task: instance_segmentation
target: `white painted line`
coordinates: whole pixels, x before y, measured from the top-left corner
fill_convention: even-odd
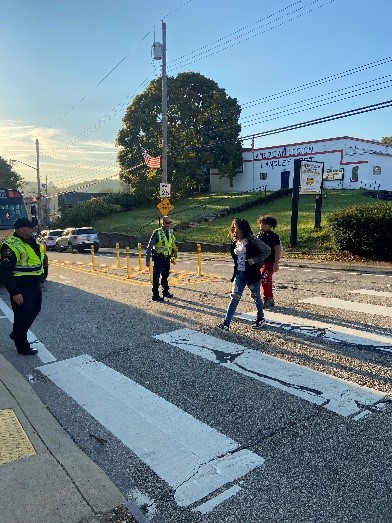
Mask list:
[[[129,448],[161,478],[176,490],[175,499],[179,506],[187,506],[202,499],[227,483],[231,483],[264,463],[265,459],[250,451],[240,448],[240,444],[198,420],[189,414],[109,367],[87,355],[77,357],[40,367],[39,370],[70,396]]]
[[[392,353],[392,337],[381,335],[371,332],[346,327],[333,324],[296,316],[292,316],[266,310],[265,317],[268,325],[313,337],[323,340],[335,342],[342,342],[354,345],[364,346]],[[256,318],[256,314],[252,312],[239,315],[236,317],[249,321],[254,322]]]
[[[364,295],[382,297],[392,297],[392,292],[382,291],[378,291],[367,289],[360,289],[358,290],[350,291],[350,293]]]
[[[37,338],[29,329],[27,336],[29,343],[33,345],[33,347],[38,349],[37,355],[44,364],[56,361],[56,359]],[[0,297],[0,308],[4,313],[11,323],[13,323],[13,312],[11,308],[6,305],[4,301]]]
[[[369,405],[374,405],[385,397],[385,393],[349,382],[284,360],[249,349],[243,345],[236,344],[188,329],[180,329],[154,337],[178,348],[189,352],[234,371],[245,375],[315,404],[345,417],[359,414]]]
[[[348,310],[358,312],[374,315],[392,317],[392,307],[349,301],[336,298],[326,297],[315,297],[299,300],[299,303],[304,303],[322,306],[322,307],[326,307],[348,311]]]
[[[194,512],[199,512],[203,514],[206,514],[210,512],[217,506],[223,502],[237,494],[242,488],[237,485],[233,486],[217,496],[200,505],[192,510]]]

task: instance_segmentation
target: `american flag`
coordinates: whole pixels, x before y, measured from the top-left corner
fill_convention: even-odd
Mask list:
[[[150,155],[145,151],[143,151],[143,156],[145,164],[149,167],[153,169],[156,169],[161,167],[161,158],[159,157],[153,157]]]

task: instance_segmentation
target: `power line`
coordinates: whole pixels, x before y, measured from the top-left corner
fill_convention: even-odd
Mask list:
[[[329,0],[323,4],[314,7],[303,13],[298,14],[269,28],[247,37],[238,42],[235,40],[240,40],[241,36],[239,36],[215,47],[215,51],[211,52],[202,51],[202,52],[197,51],[193,52],[196,55],[192,58],[186,60],[187,55],[183,55],[185,59],[176,64],[177,68],[186,66],[192,63],[226,50],[240,43],[243,43],[255,37],[275,29],[304,16],[314,11],[334,2],[336,0]],[[300,11],[313,4],[317,3],[320,0],[315,0],[306,6],[295,9],[293,13]],[[256,31],[258,29],[253,29],[243,36],[245,36]],[[274,20],[274,22],[284,17],[287,15],[283,15]],[[273,23],[273,22],[268,22],[267,26]],[[169,66],[169,71],[173,68]],[[173,59],[170,63],[174,63]],[[234,43],[229,43],[234,41]]]
[[[238,138],[242,141],[250,140],[254,138],[267,136],[301,128],[315,125],[360,114],[387,108],[392,107],[392,100],[388,100],[383,102],[339,113],[295,124],[257,133]]]
[[[280,98],[319,85],[360,72],[392,62],[392,57],[387,57],[370,63],[366,64],[338,73],[295,87],[258,99],[246,103],[241,106],[242,109]]]
[[[259,114],[267,115],[271,113],[272,118],[253,118],[258,115],[250,115],[243,119],[247,120],[252,117],[253,119],[246,122],[243,126],[248,127],[257,123],[262,123],[280,118],[282,116],[286,116],[291,115],[332,104],[341,101],[346,100],[388,88],[391,86],[392,79],[374,84],[367,89],[364,87],[352,90],[345,94],[347,96],[340,95],[336,95],[328,97],[327,95],[345,91],[349,88],[342,89],[307,99],[299,102],[295,102],[282,107],[269,110]],[[297,105],[299,105],[297,110],[293,111],[289,108]],[[315,100],[311,103],[305,103],[313,100]],[[320,102],[315,102],[318,98]],[[356,84],[360,86],[364,84]],[[365,84],[370,82],[364,82]]]

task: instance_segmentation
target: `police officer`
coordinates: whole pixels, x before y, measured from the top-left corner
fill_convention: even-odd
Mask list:
[[[162,220],[162,227],[153,231],[146,250],[146,266],[150,267],[151,256],[153,260],[153,274],[152,301],[164,302],[164,297],[169,298],[174,296],[169,291],[168,279],[170,270],[170,262],[175,263],[178,250],[175,243],[175,237],[173,231],[170,227],[172,222],[168,216],[164,216]],[[159,294],[159,286],[161,282],[163,290],[163,298]]]
[[[42,295],[42,288],[48,269],[45,260],[46,256],[43,249],[37,240],[33,238],[33,223],[26,218],[18,218],[14,224],[15,233],[5,240],[1,247],[1,268],[5,285],[10,295],[11,304],[14,314],[13,330],[10,335],[19,354],[28,355],[34,355],[39,351],[31,347],[27,339],[27,333],[41,309]]]

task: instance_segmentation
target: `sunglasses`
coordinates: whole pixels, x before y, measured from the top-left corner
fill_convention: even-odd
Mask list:
[[[166,224],[170,224],[173,222],[169,221],[165,221],[162,223]]]

